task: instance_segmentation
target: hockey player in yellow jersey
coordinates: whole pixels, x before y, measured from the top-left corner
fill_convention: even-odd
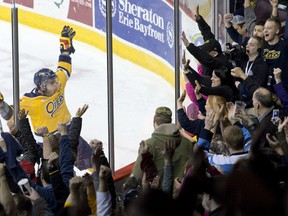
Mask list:
[[[51,134],[56,131],[58,122],[64,122],[68,123],[71,118],[71,115],[66,105],[64,94],[66,83],[71,74],[71,59],[70,54],[76,52],[72,44],[72,40],[76,33],[68,26],[65,25],[61,33],[60,42],[60,54],[56,73],[47,68],[43,68],[34,74],[34,82],[36,86],[31,92],[25,94],[20,100],[20,109],[26,109],[31,120],[34,131],[35,133],[38,126],[46,126]],[[2,95],[3,107],[0,112],[1,116],[6,120],[12,119],[13,111],[11,107],[3,101],[3,97]]]
[[[68,125],[71,118],[71,115],[67,107],[65,100],[64,92],[66,84],[70,76],[72,71],[70,54],[75,52],[72,42],[72,40],[76,33],[70,26],[64,26],[61,33],[60,42],[60,54],[57,68],[55,72],[47,68],[42,68],[34,74],[34,82],[36,86],[31,92],[24,94],[20,100],[20,109],[24,109],[28,112],[36,137],[37,135],[36,129],[41,126],[47,126],[49,133],[53,133],[57,131],[57,126],[58,122],[64,122]],[[0,92],[0,115],[7,121],[13,117],[13,110],[4,100],[3,96]],[[90,154],[87,155],[89,162],[90,160]],[[81,161],[82,164],[89,163]],[[91,166],[87,164],[88,167]]]
[[[32,90],[32,92],[24,94],[20,101],[20,105],[21,109],[27,110],[31,120],[34,130],[40,126],[46,126],[51,134],[57,130],[57,123],[62,121],[67,123],[70,121],[71,117],[70,113],[67,107],[64,95],[64,91],[66,83],[71,73],[71,58],[68,56],[60,55],[59,59],[58,66],[56,73],[49,69],[45,68],[39,70],[34,76],[34,82],[37,87]]]

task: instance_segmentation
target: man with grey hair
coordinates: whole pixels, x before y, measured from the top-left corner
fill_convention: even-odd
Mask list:
[[[273,124],[271,120],[272,119],[273,111],[275,108],[273,100],[272,94],[268,89],[261,87],[254,92],[252,99],[254,109],[260,125],[256,125],[247,115],[243,116],[243,120],[247,122],[248,128],[251,132],[252,132],[259,128],[260,129],[263,136],[261,136],[260,142],[260,146],[261,148],[270,146],[266,138],[266,134],[269,133],[272,137],[277,131],[277,125]],[[278,110],[281,107],[277,107]]]

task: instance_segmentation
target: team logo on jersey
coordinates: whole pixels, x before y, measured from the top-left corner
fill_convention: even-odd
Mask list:
[[[99,0],[99,7],[101,12],[104,17],[106,17],[106,0]],[[114,17],[116,13],[116,0],[111,0],[111,9],[112,17]]]
[[[278,59],[280,57],[281,51],[272,50],[266,49],[264,49],[264,59],[267,60]]]
[[[63,103],[64,101],[64,97],[61,93],[56,99],[57,100],[49,102],[46,106],[46,110],[48,114],[52,117],[54,117],[55,112],[56,112]]]
[[[168,44],[170,48],[172,48],[174,44],[174,29],[173,24],[169,21],[168,20],[166,31],[166,35]]]

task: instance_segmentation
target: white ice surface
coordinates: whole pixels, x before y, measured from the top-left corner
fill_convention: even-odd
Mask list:
[[[138,147],[141,140],[145,139],[150,137],[153,130],[153,116],[155,109],[159,106],[169,106],[174,113],[174,88],[162,78],[145,69],[117,56],[114,56],[114,120],[115,142],[115,168],[116,170],[132,162],[136,159]],[[89,104],[89,108],[83,117],[83,125],[81,134],[88,142],[95,137],[103,142],[106,155],[108,156],[108,133],[107,88],[106,54],[94,47],[77,41],[77,35],[74,42],[76,52],[72,56],[73,71],[65,89],[66,101],[72,115],[74,115],[79,107],[85,104]],[[59,35],[49,33],[28,27],[23,25],[19,25],[19,57],[20,79],[20,97],[25,93],[30,91],[34,87],[33,80],[33,74],[41,68],[45,67],[56,70],[59,52]],[[11,23],[0,21],[0,27],[1,31],[0,38],[1,43],[0,50],[0,90],[4,95],[6,101],[12,105],[13,102],[12,48]],[[4,121],[2,120],[4,131],[9,131]]]

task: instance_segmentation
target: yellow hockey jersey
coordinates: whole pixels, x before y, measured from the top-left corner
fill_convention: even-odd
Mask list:
[[[24,95],[20,100],[20,109],[25,109],[30,117],[31,122],[35,133],[37,134],[36,131],[37,127],[42,126],[47,126],[49,133],[56,131],[58,122],[68,123],[71,119],[71,115],[66,105],[64,92],[67,80],[69,79],[71,72],[71,60],[70,56],[60,55],[59,58],[58,65],[56,73],[58,77],[60,86],[58,92],[51,96],[44,96],[36,92],[36,88],[29,93],[24,94]]]

